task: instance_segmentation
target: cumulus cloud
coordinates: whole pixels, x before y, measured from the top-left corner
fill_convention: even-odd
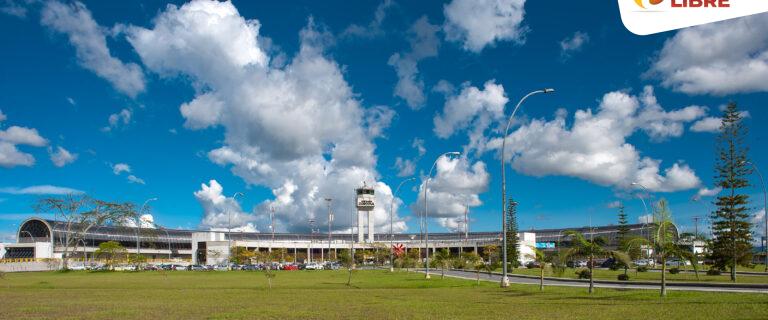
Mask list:
[[[131,183],[139,184],[144,185],[146,184],[144,180],[135,176],[136,175],[128,175],[127,178],[127,180]]]
[[[131,168],[128,164],[122,163],[118,163],[111,166],[114,174],[116,175],[120,175],[123,172],[129,173],[131,172]]]
[[[671,111],[664,111],[655,99],[652,88],[647,87],[639,97],[623,92],[611,92],[604,95],[597,110],[588,109],[576,111],[573,124],[569,127],[566,123],[566,112],[558,112],[553,121],[534,120],[518,129],[508,137],[507,159],[512,159],[512,165],[519,172],[535,176],[559,175],[576,177],[601,185],[629,189],[632,182],[639,182],[652,191],[669,192],[691,189],[699,186],[701,181],[687,164],[679,162],[663,170],[662,175],[661,161],[647,157],[642,157],[639,151],[626,139],[638,131],[642,131],[652,139],[658,141],[666,138],[677,137],[683,135],[683,124],[695,120],[704,115],[704,108],[693,106]],[[498,149],[501,145],[501,138],[496,138],[489,142],[489,148]]]
[[[698,132],[708,132],[712,133],[719,132],[722,124],[722,119],[718,117],[707,117],[702,119],[695,122],[690,128],[691,131]]]
[[[661,77],[663,86],[689,94],[702,94],[725,95],[731,94],[768,91],[768,18],[767,14],[759,14],[746,17],[688,28],[678,31],[675,36],[666,41],[658,57],[654,62],[650,71]]]
[[[443,7],[446,20],[443,29],[446,35],[446,39],[450,41],[461,42],[464,49],[470,51],[478,53],[488,46],[492,46],[501,41],[512,41],[523,44],[528,29],[523,24],[525,12],[524,8],[525,0],[454,0]]]
[[[621,201],[617,200],[615,201],[613,201],[606,204],[606,207],[611,209],[618,208],[624,205],[623,204]]]
[[[133,110],[125,108],[116,113],[112,114],[108,117],[108,126],[103,127],[101,131],[108,132],[122,125],[123,126],[128,125],[131,121],[133,114]]]
[[[371,39],[382,36],[385,32],[381,27],[387,15],[387,11],[396,4],[391,0],[385,0],[377,6],[374,15],[374,19],[366,26],[362,26],[357,24],[353,24],[347,27],[341,34],[341,38],[356,38]]]
[[[40,185],[36,186],[31,186],[22,188],[14,187],[8,187],[0,188],[0,193],[4,193],[18,195],[56,195],[79,194],[83,194],[84,192],[79,190],[70,188],[50,185]]]
[[[269,63],[270,59],[259,36],[260,21],[243,18],[231,2],[196,0],[180,6],[170,5],[155,18],[152,28],[131,26],[126,29],[127,38],[148,68],[162,77],[180,77],[191,80],[198,95],[181,110],[189,130],[215,126],[223,128],[224,137],[222,146],[208,152],[208,158],[216,164],[231,167],[232,172],[249,184],[271,188],[275,198],[256,204],[254,217],[244,218],[238,225],[254,224],[268,216],[269,208],[274,206],[278,229],[294,231],[308,231],[308,219],[313,218],[320,224],[327,224],[325,197],[336,199],[333,210],[346,215],[352,211],[353,190],[364,182],[374,186],[379,203],[389,203],[392,194],[388,186],[377,181],[375,147],[372,134],[380,133],[390,116],[385,110],[373,112],[363,107],[351,87],[345,80],[340,65],[324,55],[325,46],[332,41],[332,36],[310,19],[308,25],[299,34],[300,43],[298,53],[281,63]],[[388,213],[383,204],[373,212],[378,230],[388,230]],[[346,220],[337,216],[334,228],[339,231],[349,226]],[[223,227],[218,219],[204,218],[203,225]],[[396,216],[395,232],[405,230],[405,223]],[[208,105],[215,100],[215,110],[197,110]],[[212,185],[202,189],[217,189]]]
[[[70,152],[64,148],[59,145],[55,150],[51,148],[48,150],[50,158],[53,163],[56,167],[62,167],[68,164],[72,163],[77,160],[79,154],[74,154]]]
[[[485,83],[483,89],[471,86],[467,83],[463,84],[461,92],[457,95],[448,95],[442,112],[433,118],[434,126],[434,131],[437,136],[444,139],[448,138],[460,131],[468,130],[469,142],[465,149],[470,150],[474,149],[482,152],[487,144],[486,132],[493,124],[501,121],[504,116],[504,107],[509,100],[506,95],[502,85],[496,84],[493,79]]]
[[[152,214],[142,214],[139,218],[140,224],[142,229],[157,229],[154,218]],[[126,219],[120,223],[122,226],[136,228],[137,224],[135,219]]]
[[[34,156],[18,149],[17,145],[24,145],[36,147],[42,147],[47,145],[48,141],[40,135],[36,129],[16,126],[12,126],[4,130],[0,130],[0,167],[10,168],[18,166],[33,166],[35,162]],[[8,118],[0,111],[0,122],[4,121]]]
[[[133,98],[145,89],[145,79],[141,69],[136,63],[125,63],[112,56],[108,47],[106,38],[109,31],[99,25],[93,18],[90,11],[80,2],[67,4],[56,1],[48,1],[43,6],[41,14],[41,23],[52,30],[67,35],[70,42],[75,48],[79,64],[85,68],[95,73],[100,77],[108,81],[119,91]]]
[[[565,60],[569,59],[573,54],[581,50],[584,45],[588,43],[590,39],[588,34],[584,32],[577,31],[570,37],[565,38],[560,42],[561,54],[561,58]]]
[[[698,201],[705,197],[711,197],[715,196],[721,192],[722,191],[722,187],[716,187],[711,189],[706,187],[703,187],[698,190],[696,195],[695,195],[691,198],[695,201]]]
[[[459,225],[458,221],[463,219],[466,208],[478,207],[483,204],[479,195],[487,191],[490,177],[488,173],[484,162],[479,161],[472,164],[465,158],[451,159],[447,157],[440,157],[437,162],[435,176],[429,181],[428,198],[429,211],[428,218],[433,218],[442,226],[452,231],[458,230]],[[426,183],[422,182],[419,189],[419,196],[417,202],[412,205],[412,211],[423,213],[424,203],[423,193]]]
[[[642,215],[638,217],[638,223],[641,224],[648,224],[653,223],[654,218],[653,215],[649,214],[645,215]]]
[[[423,156],[426,152],[426,149],[424,145],[424,140],[419,138],[414,138],[411,145],[413,148],[417,150],[418,154],[419,157]]]
[[[0,12],[9,15],[14,16],[18,18],[25,18],[27,14],[27,8],[18,2],[22,1],[8,0],[3,0],[0,4]]]
[[[415,172],[416,166],[413,160],[405,159],[398,157],[396,158],[395,167],[398,171],[397,176],[402,177],[412,176]]]
[[[210,180],[208,185],[203,183],[200,190],[195,192],[194,195],[203,209],[203,216],[201,224],[201,228],[216,230],[225,230],[231,228],[238,231],[256,232],[255,223],[258,218],[254,215],[249,213],[243,212],[238,202],[232,197],[228,197],[223,194],[223,187],[215,180]]]
[[[394,67],[398,77],[398,81],[395,88],[394,94],[406,101],[407,105],[413,109],[418,109],[423,107],[426,99],[424,93],[424,83],[419,75],[418,64],[423,59],[437,56],[438,50],[440,44],[437,34],[440,28],[436,25],[430,24],[426,16],[422,16],[408,29],[408,38],[410,45],[410,51],[403,53],[395,53],[389,59],[388,64]]]

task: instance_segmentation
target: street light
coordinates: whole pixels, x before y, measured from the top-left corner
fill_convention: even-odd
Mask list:
[[[531,92],[524,96],[517,104],[509,118],[502,141],[501,157],[502,193],[501,195],[502,199],[502,241],[503,259],[502,274],[501,287],[508,287],[509,285],[507,262],[508,259],[507,254],[507,244],[506,199],[505,156],[506,139],[513,120],[516,113],[524,101],[529,97],[536,94],[545,93],[552,93],[556,90],[547,87],[546,89],[538,90]]]
[[[766,241],[763,245],[765,256],[765,272],[768,272],[768,192],[766,192],[766,186],[762,175],[757,166],[751,162],[747,161],[744,163],[752,165],[755,171],[758,175],[760,179],[764,195],[764,210],[765,231],[764,236]]]
[[[390,226],[389,230],[390,244],[390,272],[394,272],[394,258],[393,251],[394,246],[393,237],[394,239],[393,230],[393,209],[394,201],[398,194],[400,189],[403,185],[403,184],[407,182],[416,180],[415,176],[402,181],[401,181],[392,197],[390,205]]]
[[[138,257],[139,259],[140,253],[140,241],[141,219],[141,215],[149,202],[159,200],[157,199],[159,198],[155,197],[153,198],[147,199],[143,204],[138,213],[137,214],[136,220],[137,228],[136,234],[137,260],[137,269],[139,265]]]
[[[228,206],[226,209],[228,218],[228,230],[227,234],[228,244],[228,249],[229,251],[227,256],[230,261],[231,259],[232,250],[231,235],[231,211]],[[243,196],[245,195],[241,192],[236,192],[233,196],[232,198],[236,203],[236,199],[238,195]],[[227,269],[231,271],[231,266],[230,262],[228,261],[227,262]]]
[[[328,209],[328,259],[326,259],[326,261],[330,261],[331,252],[332,230],[332,225],[333,215],[331,209],[331,207],[333,199],[329,197],[324,199],[327,203]]]
[[[428,233],[428,220],[427,222],[428,214],[428,200],[427,196],[428,184],[431,177],[433,171],[436,165],[438,160],[443,157],[453,156],[457,156],[461,154],[460,152],[446,152],[438,157],[434,162],[425,181],[424,196],[424,229],[425,237],[426,269],[426,273],[425,278],[430,280],[429,267],[429,256]]]
[[[647,227],[649,215],[648,209],[644,200],[642,197],[638,196],[638,198],[642,201],[644,208],[646,216],[646,217],[647,218],[643,219],[644,230],[648,235],[647,237],[649,241],[653,244],[654,240],[650,233],[651,232],[647,230]],[[653,200],[652,195],[650,191],[647,187],[642,184],[638,182],[633,182],[630,184],[634,186],[638,186],[641,188],[646,192],[646,196],[651,200],[652,210],[653,208]],[[650,218],[653,219],[652,215]],[[648,255],[650,258],[650,253]]]

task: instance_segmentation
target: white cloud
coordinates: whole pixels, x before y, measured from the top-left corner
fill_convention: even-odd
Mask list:
[[[663,86],[689,94],[703,94],[724,95],[742,93],[768,91],[768,28],[768,14],[758,14],[751,16],[688,28],[678,31],[676,35],[666,41],[657,59],[650,70],[661,77]]]
[[[12,126],[5,130],[0,130],[0,167],[10,168],[18,166],[33,166],[35,162],[35,158],[30,154],[20,151],[16,145],[27,145],[37,147],[42,147],[47,145],[48,141],[40,135],[36,129],[16,126]],[[0,110],[0,122],[5,121],[7,117]]]
[[[143,214],[139,217],[140,225],[141,223],[141,228],[146,229],[156,229],[157,225],[155,224],[153,214]],[[132,219],[127,219],[122,221],[121,225],[127,227],[135,228],[137,225],[136,220]]]
[[[51,148],[48,150],[51,160],[56,167],[62,167],[68,164],[72,163],[77,160],[79,154],[74,154],[70,152],[64,148],[60,146],[58,146],[55,151]]]
[[[80,2],[66,4],[56,1],[49,1],[44,4],[41,13],[41,23],[48,28],[67,35],[70,43],[74,46],[79,63],[85,68],[92,71],[109,82],[119,91],[133,98],[145,89],[145,79],[141,69],[136,63],[124,63],[111,55],[106,39],[108,31],[99,25],[93,18],[90,11]]]
[[[123,163],[119,163],[112,165],[113,174],[117,175],[119,175],[123,172],[129,173],[131,172],[131,168],[128,164]]]
[[[689,166],[683,163],[675,163],[661,174],[661,161],[647,157],[642,157],[635,147],[627,142],[627,138],[639,130],[644,132],[653,140],[682,136],[684,123],[692,121],[704,115],[703,108],[694,106],[667,112],[659,106],[651,88],[646,88],[640,98],[624,92],[610,92],[604,96],[595,113],[590,109],[576,111],[571,128],[566,125],[565,112],[558,112],[553,121],[534,120],[513,132],[508,139],[507,159],[512,159],[512,165],[519,172],[535,176],[559,175],[576,177],[601,185],[623,188],[631,188],[631,182],[638,181],[653,191],[670,192],[691,189],[699,186],[701,181]],[[501,145],[501,138],[495,138],[488,143],[489,149],[498,149]]]
[[[613,209],[614,208],[618,208],[622,206],[623,205],[621,201],[617,200],[615,201],[613,201],[606,204],[606,207],[609,208]]]
[[[83,194],[84,192],[79,190],[65,187],[54,186],[50,185],[39,185],[37,186],[31,186],[22,188],[12,187],[8,187],[0,188],[0,193],[4,193],[18,195],[56,195],[79,194]]]
[[[525,13],[524,6],[526,0],[453,0],[450,4],[444,5],[445,24],[443,28],[446,34],[446,40],[461,42],[465,51],[480,52],[487,46],[492,46],[501,41],[512,41],[523,44],[528,29],[522,25]]]
[[[182,104],[180,108],[181,114],[186,120],[184,124],[185,127],[191,129],[202,129],[217,124],[220,120],[220,116],[224,106],[222,102],[216,99],[215,95],[208,94],[204,94],[197,97],[191,102]]]
[[[117,113],[111,114],[108,118],[108,126],[102,128],[102,131],[107,132],[122,125],[124,126],[130,124],[133,114],[133,110],[125,108],[127,109],[123,109]]]
[[[696,195],[694,195],[692,199],[695,201],[698,201],[705,197],[711,197],[715,196],[721,192],[722,191],[722,187],[716,187],[711,189],[704,187],[699,189]]]
[[[424,83],[419,75],[418,64],[423,59],[437,56],[438,50],[440,43],[437,34],[440,28],[438,26],[430,24],[426,16],[422,16],[408,29],[408,38],[410,45],[410,51],[403,53],[395,53],[389,59],[388,64],[394,67],[398,77],[398,81],[395,87],[394,95],[399,97],[405,100],[409,107],[413,109],[418,109],[424,106],[426,99],[424,93]]]
[[[482,205],[479,195],[487,191],[490,178],[484,162],[479,161],[471,165],[466,158],[450,159],[442,156],[437,162],[435,176],[429,181],[428,200],[429,209],[428,218],[435,219],[440,225],[454,232],[458,228],[457,219],[462,219],[467,206],[471,208]],[[425,185],[422,181],[419,190],[419,196],[417,201],[411,208],[413,212],[423,213],[424,205],[424,199],[423,194]]]
[[[411,145],[413,148],[417,150],[418,154],[419,157],[423,156],[426,152],[426,149],[424,145],[424,140],[419,138],[414,138]]]
[[[25,18],[27,14],[27,8],[17,2],[13,0],[4,0],[0,5],[0,12],[9,15],[14,16],[18,18]]]
[[[69,104],[73,106],[75,106],[76,105],[76,101],[72,98],[71,97],[67,97],[66,99]]]
[[[7,118],[7,117],[2,111],[1,109],[0,111],[0,122],[2,122],[6,120]]]
[[[139,184],[144,185],[146,184],[144,180],[135,176],[136,175],[128,175],[127,178],[127,180],[131,183]]]
[[[243,212],[239,204],[234,198],[223,195],[223,187],[215,180],[210,180],[209,184],[201,184],[201,190],[195,192],[194,195],[203,208],[203,216],[201,224],[202,228],[218,230],[225,230],[229,228],[243,230],[252,228],[257,219],[255,215]],[[256,231],[255,229],[246,231]]]
[[[334,198],[334,210],[338,212],[334,229],[343,231],[349,224],[346,217],[351,211],[353,190],[365,181],[376,188],[378,203],[389,203],[392,194],[387,185],[377,182],[375,147],[372,141],[390,121],[392,113],[384,109],[372,110],[363,107],[349,84],[345,81],[341,67],[334,61],[324,55],[324,47],[333,40],[330,34],[311,20],[301,32],[299,50],[293,58],[283,57],[284,62],[271,64],[259,36],[259,21],[243,18],[231,2],[197,0],[180,6],[170,5],[156,17],[151,29],[132,26],[127,29],[128,40],[149,69],[163,77],[180,77],[192,80],[192,85],[198,90],[196,100],[205,95],[220,104],[221,110],[201,116],[190,107],[186,108],[187,127],[193,129],[210,126],[221,126],[224,133],[223,146],[208,152],[209,160],[223,166],[231,166],[231,171],[249,184],[270,188],[276,198],[256,204],[254,217],[244,218],[238,225],[256,224],[268,217],[269,207],[275,207],[277,229],[306,232],[309,218],[314,217],[318,224],[325,224],[326,197]],[[387,205],[381,205],[374,211],[374,218],[380,231],[388,220]],[[226,227],[215,214],[204,218],[203,224],[212,227]],[[395,231],[403,231],[406,226],[395,210]],[[212,185],[202,189],[217,189]],[[209,201],[201,201],[206,208]]]
[[[357,24],[353,24],[349,26],[342,32],[341,37],[346,38],[355,38],[372,39],[381,36],[385,33],[381,27],[389,9],[393,7],[396,4],[391,0],[385,0],[378,5],[375,11],[373,20],[366,26],[362,26]]]
[[[40,136],[37,130],[33,128],[20,127],[16,126],[12,126],[7,129],[0,131],[0,141],[1,141],[16,145],[26,145],[40,147],[45,146],[49,143],[47,140]]]
[[[397,176],[400,177],[405,177],[412,176],[415,172],[416,166],[413,160],[405,159],[398,157],[396,158],[395,167],[398,171]]]
[[[722,124],[722,119],[718,117],[707,117],[695,122],[690,128],[691,131],[698,132],[711,132],[709,133],[719,132]]]
[[[434,131],[437,136],[444,139],[449,138],[457,132],[468,128],[469,142],[467,149],[477,149],[482,151],[487,142],[486,131],[492,124],[500,122],[504,116],[504,107],[509,100],[506,96],[502,85],[496,84],[494,80],[485,82],[483,90],[465,83],[459,95],[448,95],[442,113],[435,116],[433,120],[434,124]]]
[[[590,39],[588,34],[584,32],[577,31],[570,37],[564,39],[560,42],[561,54],[561,58],[566,59],[570,58],[572,54],[581,50],[584,45],[588,43]]]

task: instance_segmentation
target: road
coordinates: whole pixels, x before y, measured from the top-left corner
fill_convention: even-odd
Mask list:
[[[768,294],[768,288],[742,288],[730,286],[716,286],[711,284],[695,285],[680,284],[680,282],[668,285],[667,290],[697,291],[714,292],[762,293]],[[599,288],[659,290],[661,285],[642,284],[634,283],[605,283],[601,281],[595,280],[595,287]],[[574,280],[558,280],[549,278],[544,281],[545,286],[589,287],[589,282],[578,282]],[[471,271],[446,270],[446,276],[472,280],[476,280],[477,274]],[[509,282],[517,284],[524,284],[539,285],[539,278],[522,277],[511,274]],[[480,280],[485,281],[500,282],[501,278],[500,274],[491,274],[480,272]],[[433,277],[440,277],[440,270],[434,270],[430,272]]]

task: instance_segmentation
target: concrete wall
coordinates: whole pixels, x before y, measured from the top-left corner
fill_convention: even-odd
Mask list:
[[[16,262],[14,263],[0,263],[0,271],[7,272],[20,272],[41,271],[45,271],[58,270],[59,264],[55,262],[54,263],[42,262]]]

